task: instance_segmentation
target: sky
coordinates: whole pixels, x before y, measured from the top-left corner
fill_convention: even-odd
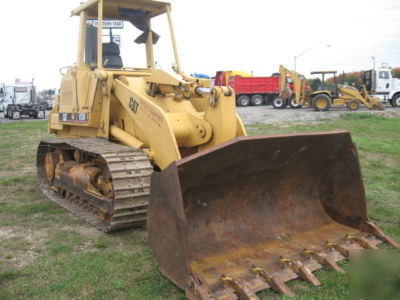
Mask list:
[[[384,62],[392,66],[400,66],[400,0],[338,0],[334,1],[298,0],[273,1],[263,0],[172,0],[172,13],[182,68],[185,73],[204,73],[213,76],[217,70],[240,70],[251,72],[256,76],[269,76],[278,70],[280,63],[293,70],[295,56],[297,56],[297,71],[309,77],[310,70],[333,70],[349,72],[372,68],[374,56],[378,67]],[[33,77],[38,88],[58,88],[61,76],[60,68],[72,65],[76,60],[79,17],[70,17],[70,11],[78,6],[82,0],[14,0],[0,2],[1,17],[0,22],[1,41],[0,46],[0,82],[12,83],[16,77],[29,82]],[[121,50],[125,66],[144,66],[144,45],[137,45],[132,42],[141,33],[127,24],[122,32],[114,31],[114,35],[121,33]],[[162,16],[155,18],[153,25],[154,31],[160,34],[161,38],[155,47],[155,55],[158,66],[169,71],[173,62],[173,58],[166,17]]]

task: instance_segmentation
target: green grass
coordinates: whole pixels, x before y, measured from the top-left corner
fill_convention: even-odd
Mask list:
[[[112,234],[101,233],[75,217],[70,215],[43,195],[37,185],[35,164],[36,148],[40,139],[48,137],[46,122],[15,122],[0,126],[0,299],[184,299],[184,294],[158,271],[156,263],[147,241],[146,229],[129,230]],[[248,133],[252,135],[344,129],[351,131],[358,148],[367,195],[369,215],[384,231],[400,241],[400,120],[364,114],[350,114],[334,120],[320,120],[319,124],[307,125],[298,125],[294,123],[284,123],[274,126],[262,124],[255,124],[247,126]],[[299,280],[288,282],[289,286],[296,292],[296,299],[338,299],[349,298],[349,275],[336,273],[328,270],[321,270],[315,273],[324,285],[316,288]],[[272,298],[285,298],[270,291],[265,291],[260,294],[261,299]],[[348,270],[349,264],[343,261],[342,266]]]

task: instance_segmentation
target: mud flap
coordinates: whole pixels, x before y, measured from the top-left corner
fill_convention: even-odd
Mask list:
[[[314,285],[320,284],[312,272],[324,266],[342,272],[336,262],[345,258],[353,249],[375,248],[382,240],[398,247],[395,241],[384,235],[367,217],[365,195],[357,152],[349,133],[344,131],[250,137],[240,137],[206,151],[193,155],[174,163],[161,172],[154,172],[151,179],[151,198],[148,210],[148,226],[149,240],[162,273],[184,290],[191,299],[257,299],[256,292],[269,288],[281,293],[292,294],[285,282],[298,277]]]

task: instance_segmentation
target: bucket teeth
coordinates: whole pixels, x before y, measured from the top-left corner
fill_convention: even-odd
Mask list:
[[[246,284],[246,281],[232,278],[228,276],[224,275],[222,275],[220,279],[226,285],[232,288],[239,297],[240,299],[245,300],[259,300],[259,297],[249,288],[249,284]]]
[[[336,263],[338,261],[349,257],[353,250],[357,251],[363,249],[378,249],[377,246],[382,238],[382,236],[376,236],[372,233],[360,232],[355,235],[346,234],[343,238],[334,242],[326,241],[324,245],[328,250],[324,250],[318,246],[314,246],[305,249],[300,253],[309,260],[299,261],[293,257],[291,258],[280,256],[277,261],[285,268],[279,270],[269,271],[271,270],[254,265],[249,270],[257,276],[254,278],[235,278],[225,275],[221,275],[220,279],[223,283],[224,287],[210,292],[207,283],[200,277],[195,275],[189,276],[191,284],[191,295],[195,295],[194,299],[204,300],[208,299],[223,300],[235,300],[239,299],[252,300],[259,299],[256,293],[262,290],[270,288],[276,292],[291,297],[295,296],[294,292],[286,285],[286,281],[299,278],[315,286],[320,286],[322,282],[311,272],[326,267],[341,273],[345,273],[345,270]]]
[[[346,234],[344,238],[345,240],[358,243],[360,246],[366,249],[372,249],[377,250],[378,248],[376,245],[370,242],[366,239],[362,237],[353,236]]]
[[[368,220],[361,223],[361,228],[362,230],[371,234],[372,234],[377,237],[381,240],[393,246],[393,247],[400,248],[400,244],[390,237],[383,233],[379,227],[378,227],[372,222]]]
[[[193,293],[196,298],[202,300],[209,300],[209,288],[207,282],[200,276],[196,274],[193,274],[188,276],[189,285],[190,285],[192,289],[191,293]]]
[[[289,296],[294,296],[294,294],[290,288],[281,280],[277,277],[272,275],[268,272],[262,268],[253,266],[251,269],[252,273],[253,272],[264,279],[273,290],[279,293]]]
[[[325,255],[321,252],[314,250],[315,251],[311,250],[304,249],[303,252],[304,255],[313,259],[317,261],[322,265],[329,268],[341,273],[345,273],[345,272],[332,258],[325,254]]]
[[[309,269],[299,261],[293,261],[287,258],[279,257],[279,262],[286,267],[290,268],[292,270],[302,279],[314,285],[315,286],[319,286],[322,284],[321,283]]]
[[[339,243],[329,242],[327,241],[325,244],[326,247],[330,249],[336,250],[337,251],[343,256],[347,258],[349,258],[350,255],[349,250],[340,244]]]

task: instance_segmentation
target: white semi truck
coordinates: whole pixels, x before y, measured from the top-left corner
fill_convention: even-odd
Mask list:
[[[19,119],[24,116],[42,119],[40,118],[45,118],[45,109],[42,105],[37,103],[36,94],[36,89],[32,82],[23,82],[18,79],[16,79],[14,84],[4,84],[0,85],[0,99],[0,110],[4,112],[5,117],[12,119]]]
[[[381,102],[385,103],[388,102],[394,107],[400,108],[400,79],[396,78],[393,78],[391,68],[387,66],[383,66],[374,70],[369,70],[364,72],[364,76],[363,81],[366,86],[368,91],[374,96],[379,98]]]

